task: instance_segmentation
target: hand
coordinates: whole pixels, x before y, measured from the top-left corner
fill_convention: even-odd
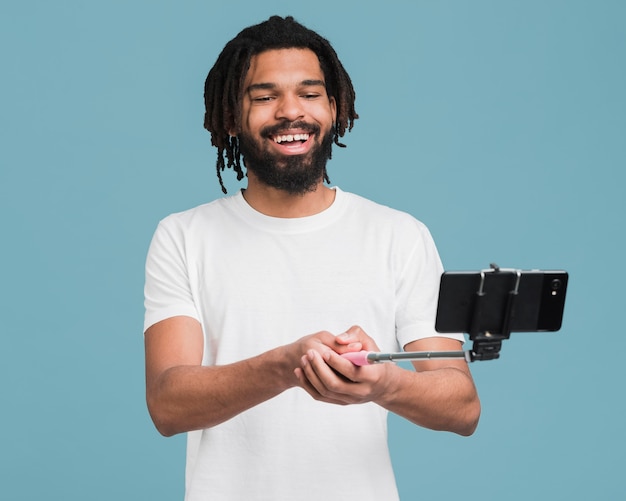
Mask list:
[[[346,352],[363,350],[372,351],[379,351],[378,347],[372,338],[367,335],[360,327],[354,326],[344,333],[336,337],[337,348],[332,350],[328,349],[321,351],[310,348],[301,359],[301,367],[294,371],[300,385],[316,400],[343,405],[374,401],[388,390],[396,367],[392,364],[380,364],[358,367],[339,355]]]
[[[359,336],[349,331],[338,336],[326,331],[319,332],[305,336],[290,344],[282,347],[283,353],[281,356],[286,363],[286,366],[291,373],[295,367],[300,367],[302,358],[311,351],[315,351],[322,355],[329,352],[336,353],[357,352],[364,349]]]

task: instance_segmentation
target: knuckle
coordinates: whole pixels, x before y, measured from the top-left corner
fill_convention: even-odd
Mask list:
[[[363,329],[358,325],[354,325],[349,329],[355,334],[360,335],[364,333]]]

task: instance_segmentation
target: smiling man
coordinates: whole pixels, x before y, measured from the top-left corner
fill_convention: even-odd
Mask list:
[[[205,80],[205,125],[218,151],[217,172],[223,191],[222,172],[230,166],[242,180],[245,168],[248,186],[235,194],[163,219],[154,234],[146,264],[145,307],[146,385],[148,407],[157,429],[166,436],[187,432],[186,500],[249,500],[394,500],[398,496],[387,446],[387,412],[393,412],[422,427],[470,435],[477,425],[480,405],[467,364],[462,360],[432,360],[416,363],[412,371],[389,363],[358,367],[340,355],[353,351],[458,350],[464,337],[436,334],[434,324],[441,264],[429,231],[414,217],[329,186],[326,167],[332,148],[356,120],[353,84],[329,42],[292,19],[276,17],[246,29],[226,45]]]

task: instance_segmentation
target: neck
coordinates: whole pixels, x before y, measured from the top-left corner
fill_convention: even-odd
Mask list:
[[[331,206],[335,197],[335,191],[327,187],[320,181],[314,191],[307,192],[303,194],[291,194],[286,191],[264,185],[248,172],[248,186],[244,193],[244,198],[251,207],[265,215],[282,218],[294,218],[310,216],[321,212]]]

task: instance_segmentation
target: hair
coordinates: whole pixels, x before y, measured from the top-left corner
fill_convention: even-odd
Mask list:
[[[232,131],[241,129],[241,101],[243,97],[243,84],[253,56],[272,49],[299,48],[311,49],[317,56],[324,76],[328,96],[335,99],[337,108],[337,117],[333,129],[333,143],[340,147],[346,147],[338,139],[351,130],[358,115],[355,110],[355,93],[349,76],[328,40],[294,20],[291,16],[286,17],[272,16],[266,21],[244,29],[232,40],[226,44],[206,78],[204,91],[205,107],[204,128],[210,132],[212,145],[218,148],[216,170],[223,194],[227,193],[221,176],[226,167],[231,168],[236,172],[238,181],[244,177],[241,162],[238,138],[230,135]],[[324,169],[324,181],[329,182],[328,175]]]

